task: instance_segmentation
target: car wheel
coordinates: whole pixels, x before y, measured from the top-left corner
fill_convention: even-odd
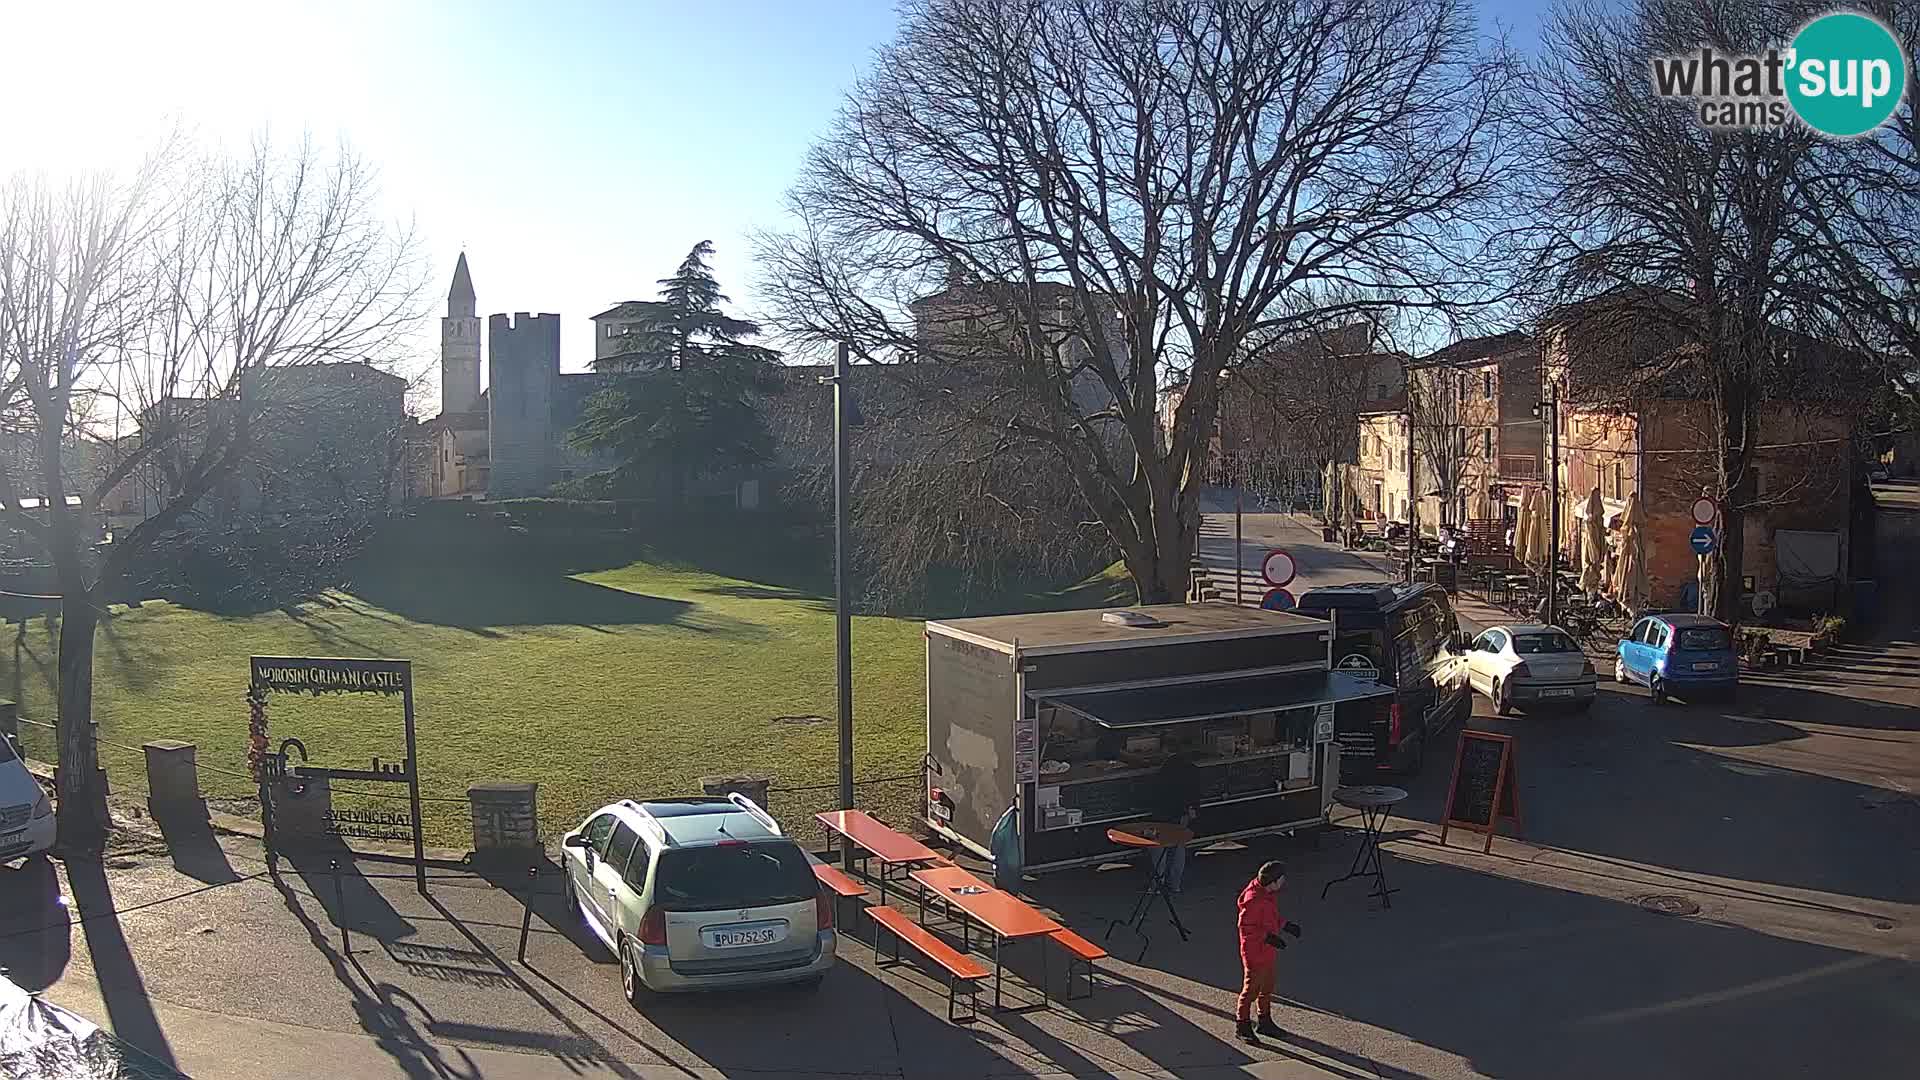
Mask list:
[[[623,937],[619,948],[622,986],[623,993],[630,1005],[637,1009],[641,1007],[645,996],[645,987],[638,974],[638,963],[633,954],[631,945]]]
[[[1513,716],[1513,708],[1510,698],[1509,688],[1504,680],[1495,682],[1493,688],[1494,692],[1493,697],[1497,714],[1503,717]]]
[[[1651,699],[1654,705],[1665,705],[1669,700],[1663,680],[1655,677],[1650,680],[1649,686]]]
[[[564,871],[564,886],[565,900],[568,913],[571,919],[576,922],[584,922],[584,915],[571,872]]]
[[[1628,676],[1622,660],[1616,658],[1613,677],[1614,681],[1618,684],[1624,684],[1628,683]]]

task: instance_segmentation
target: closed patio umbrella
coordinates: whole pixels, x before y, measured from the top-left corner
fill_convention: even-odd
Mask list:
[[[1643,550],[1643,517],[1637,491],[1629,497],[1620,525],[1620,552],[1612,583],[1612,591],[1615,599],[1626,612],[1637,615],[1643,609],[1648,585]]]
[[[1591,594],[1599,593],[1604,585],[1607,548],[1604,523],[1604,507],[1598,486],[1591,490],[1586,502],[1582,549],[1581,585],[1582,591]]]
[[[1529,549],[1531,537],[1532,519],[1537,493],[1533,488],[1527,488],[1523,495],[1514,530],[1513,557],[1524,566],[1529,560]]]

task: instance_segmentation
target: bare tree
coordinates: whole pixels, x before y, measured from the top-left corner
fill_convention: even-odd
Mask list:
[[[1764,504],[1754,482],[1762,416],[1770,403],[1795,400],[1792,387],[1832,394],[1848,382],[1800,377],[1809,362],[1834,372],[1834,351],[1808,348],[1812,335],[1828,325],[1835,298],[1823,272],[1836,254],[1812,223],[1833,210],[1808,183],[1823,147],[1820,138],[1805,127],[1707,130],[1689,107],[1650,93],[1650,59],[1711,45],[1730,54],[1753,54],[1790,39],[1817,6],[1792,0],[1709,6],[1686,0],[1641,0],[1623,11],[1584,2],[1560,9],[1549,24],[1533,103],[1541,121],[1533,229],[1526,234],[1540,295],[1566,306],[1551,316],[1549,374],[1576,382],[1576,398],[1630,409],[1635,401],[1689,399],[1707,404],[1702,444],[1712,452],[1707,485],[1722,503],[1722,539],[1707,574],[1716,617],[1737,620],[1747,513]]]
[[[0,414],[18,409],[41,443],[33,476],[0,468],[0,498],[10,521],[37,538],[50,557],[61,597],[58,679],[60,766],[59,832],[63,844],[83,849],[98,845],[106,824],[104,792],[98,782],[92,703],[93,634],[107,595],[135,560],[215,494],[259,484],[244,471],[273,421],[276,396],[265,377],[289,367],[344,360],[387,362],[415,314],[419,280],[410,237],[375,216],[371,170],[350,154],[328,160],[308,144],[282,154],[263,141],[238,160],[170,153],[124,184],[101,179],[64,187],[28,177],[12,181],[0,211]],[[149,468],[162,476],[152,513],[107,545],[96,545],[102,500],[119,485]],[[83,488],[63,470],[61,447],[80,439],[96,439],[110,463]],[[21,512],[16,495],[23,487],[50,500],[44,522]]]
[[[1219,377],[1255,335],[1317,325],[1383,308],[1430,309],[1484,296],[1487,274],[1467,264],[1481,236],[1476,213],[1508,175],[1512,64],[1505,52],[1479,53],[1472,11],[1462,0],[913,0],[902,11],[901,28],[811,156],[790,199],[802,229],[760,243],[773,322],[801,344],[846,343],[861,360],[904,369],[907,361],[964,366],[978,393],[927,396],[951,418],[997,433],[983,444],[1013,455],[1038,450],[1063,471],[1118,549],[1144,601],[1175,600],[1184,588],[1220,391]],[[1157,407],[1161,388],[1183,376],[1188,386],[1161,440]],[[1338,286],[1366,299],[1322,305],[1288,303],[1291,298]]]

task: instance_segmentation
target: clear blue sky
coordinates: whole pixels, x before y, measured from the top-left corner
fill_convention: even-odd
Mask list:
[[[750,301],[746,233],[782,223],[781,199],[811,139],[829,123],[842,95],[895,25],[891,0],[751,0],[528,3],[330,0],[208,0],[176,5],[105,3],[26,4],[9,16],[9,63],[0,69],[1,99],[19,104],[0,143],[0,169],[41,168],[53,172],[125,161],[178,119],[203,138],[238,142],[266,124],[280,137],[345,138],[380,169],[387,212],[417,224],[440,297],[458,250],[467,250],[482,312],[557,311],[563,315],[563,367],[583,369],[591,353],[589,316],[616,301],[653,294],[654,284],[699,239],[714,240],[721,283],[737,298]],[[1522,48],[1533,48],[1544,0],[1489,0],[1480,8],[1483,25],[1504,20]],[[437,361],[437,321],[429,320],[420,333],[423,367]]]

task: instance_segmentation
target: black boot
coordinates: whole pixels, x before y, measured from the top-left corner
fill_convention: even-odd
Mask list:
[[[1250,1020],[1237,1020],[1236,1025],[1236,1035],[1242,1042],[1256,1046],[1260,1045],[1254,1026]]]
[[[1270,1015],[1264,1015],[1259,1018],[1258,1025],[1254,1030],[1260,1035],[1278,1038],[1284,1037],[1285,1032],[1277,1026]]]

